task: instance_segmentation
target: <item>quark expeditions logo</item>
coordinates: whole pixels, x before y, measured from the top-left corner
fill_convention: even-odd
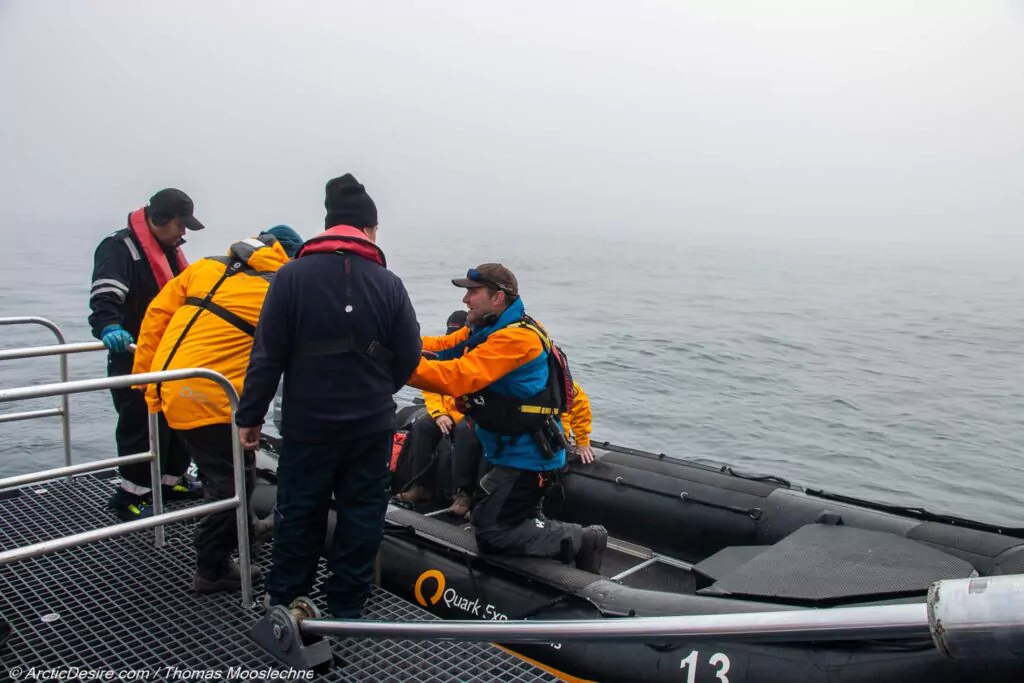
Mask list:
[[[447,586],[446,576],[438,569],[430,569],[423,572],[417,579],[413,588],[414,597],[418,604],[424,607],[434,606],[443,601],[444,605],[450,609],[456,609],[481,619],[488,620],[505,621],[508,617],[491,604],[482,605],[479,597],[471,600],[459,594],[455,588]]]
[[[442,596],[446,586],[446,579],[441,571],[434,569],[423,572],[417,579],[414,586],[414,597],[419,604],[424,607],[428,607],[428,601],[424,598],[423,591],[424,583],[429,579],[433,579],[436,583],[436,591],[429,597],[429,605],[436,605]]]

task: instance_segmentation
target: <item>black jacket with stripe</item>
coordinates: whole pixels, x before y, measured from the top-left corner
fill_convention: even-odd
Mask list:
[[[159,291],[156,280],[146,260],[141,246],[129,228],[123,228],[103,239],[95,250],[90,300],[91,314],[88,319],[93,336],[99,339],[104,328],[112,324],[119,324],[137,340],[146,309]],[[180,273],[173,249],[163,249],[174,276]]]

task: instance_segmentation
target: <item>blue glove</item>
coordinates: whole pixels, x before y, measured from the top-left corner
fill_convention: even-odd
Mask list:
[[[104,328],[101,333],[101,341],[112,353],[125,353],[129,351],[129,346],[134,343],[133,336],[119,325],[113,324]]]

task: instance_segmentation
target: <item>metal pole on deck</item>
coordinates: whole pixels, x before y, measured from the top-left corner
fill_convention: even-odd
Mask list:
[[[0,361],[44,357],[57,355],[65,358],[67,354],[84,353],[105,350],[105,346],[100,342],[75,342],[53,345],[0,350]],[[67,375],[62,373],[62,378]]]
[[[749,613],[563,621],[462,621],[384,622],[306,618],[299,623],[302,634],[410,640],[454,640],[517,643],[563,642],[572,640],[657,642],[684,639],[732,640],[754,642],[905,639],[930,636],[940,652],[948,658],[1024,658],[1024,574],[938,581],[930,589],[925,603]]]
[[[65,467],[70,467],[72,462],[71,445],[69,398],[66,394],[61,396],[61,425],[64,451]],[[69,381],[68,361],[67,354],[59,354],[60,380],[65,383]],[[55,323],[51,329],[57,337],[59,344],[66,345],[66,340],[61,329]],[[74,476],[68,475],[65,480],[68,485],[74,485]]]
[[[903,639],[928,636],[927,604],[915,604],[748,613],[579,620],[491,621],[466,620],[454,621],[392,622],[352,620],[308,619],[302,623],[302,634],[411,640],[450,640],[513,643],[537,643],[575,641],[629,641],[656,642],[661,640],[694,639],[762,641],[839,640],[865,638]]]
[[[246,488],[246,473],[245,454],[241,444],[239,429],[235,423],[234,414],[238,406],[238,397],[229,383],[227,391],[231,407],[231,419],[232,453],[234,464],[234,475],[235,497],[240,500],[239,506],[236,511],[236,522],[238,542],[239,567],[242,587],[242,603],[249,606],[253,603],[249,530],[248,492]]]
[[[60,327],[49,319],[33,316],[14,317],[0,318],[0,325],[29,324],[37,324],[47,328],[55,335],[60,348],[66,348],[67,344],[66,339]],[[61,407],[55,412],[61,416],[64,457],[64,467],[71,467],[71,448],[70,415],[68,395],[61,395]],[[67,353],[59,353],[60,380],[65,383],[69,381]],[[36,415],[21,418],[26,419],[44,416],[42,411],[38,411]],[[72,486],[74,482],[72,475],[68,475],[65,481]],[[96,343],[91,343],[92,348],[96,350]]]
[[[150,461],[151,491],[154,517],[163,513],[162,485],[162,473],[159,414],[150,412],[148,416],[148,423],[150,446],[153,457]],[[165,534],[163,525],[155,527],[155,536],[154,541],[156,547],[163,547],[165,543]]]
[[[245,462],[237,428],[234,424],[234,416],[240,398],[230,380],[214,371],[202,367],[94,379],[73,381],[9,389],[0,389],[0,403],[135,386],[154,383],[200,378],[212,381],[222,388],[228,397],[231,411],[233,445],[232,449],[236,488],[234,496],[230,499],[203,504],[195,507],[101,529],[78,534],[0,553],[0,564],[45,554],[105,538],[109,538],[175,521],[187,519],[224,510],[234,509],[237,516],[239,567],[241,574],[242,603],[246,608],[252,605],[253,595],[248,527],[248,506],[244,484],[245,476]],[[150,437],[153,454],[151,469],[154,505],[162,494],[159,461],[159,430],[152,414],[150,420]],[[18,349],[10,351],[0,351],[0,358],[33,357],[41,346],[34,349]],[[67,347],[81,347],[78,351],[95,350],[95,343],[82,344],[68,344]],[[157,529],[157,538],[162,540],[162,530]],[[95,464],[86,464],[86,468],[95,470]],[[59,351],[65,347],[50,347]]]

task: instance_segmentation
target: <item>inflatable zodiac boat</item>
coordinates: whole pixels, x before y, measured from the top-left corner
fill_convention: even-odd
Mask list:
[[[908,507],[882,504],[794,486],[780,477],[749,474],[597,442],[592,465],[570,464],[544,505],[545,516],[573,522],[604,525],[611,535],[599,575],[554,560],[483,555],[466,520],[452,518],[441,504],[414,510],[391,506],[381,551],[381,585],[443,618],[494,620],[584,619],[753,612],[925,601],[927,589],[936,580],[1024,573],[1024,529],[997,526]],[[930,638],[912,640],[799,643],[743,643],[702,640],[619,644],[573,642],[515,646],[510,649],[566,675],[569,680],[749,683],[770,682],[886,682],[1021,681],[1020,661],[949,660],[936,651]],[[253,497],[260,515],[273,506],[273,452],[259,456],[265,482]],[[410,407],[399,412],[402,425],[422,415],[422,408]]]

